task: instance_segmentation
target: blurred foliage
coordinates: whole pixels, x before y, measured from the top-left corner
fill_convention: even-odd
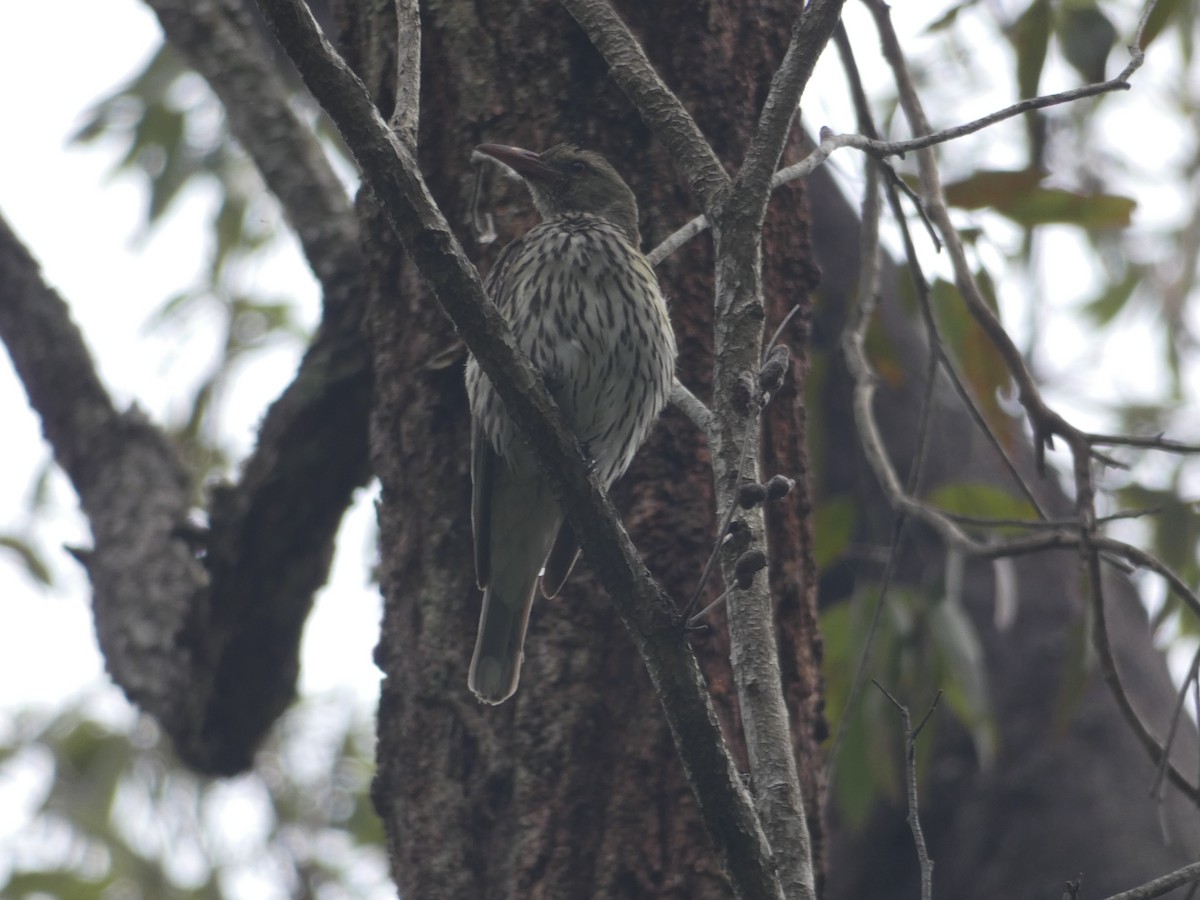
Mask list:
[[[950,717],[970,733],[980,765],[986,767],[994,756],[997,738],[990,708],[981,646],[971,621],[953,592],[920,592],[893,585],[889,588],[875,636],[864,684],[854,706],[847,711],[846,704],[879,598],[879,584],[862,585],[848,601],[835,604],[822,613],[827,716],[832,723],[847,718],[830,794],[845,822],[852,826],[860,825],[880,794],[894,801],[903,799],[904,736],[897,708],[870,680],[874,680],[909,708],[915,724],[941,689],[944,700],[917,745],[918,776],[923,779],[926,761],[938,731],[948,726]]]
[[[82,706],[49,717],[25,713],[0,740],[0,785],[6,798],[6,820],[25,820],[0,840],[0,896],[13,900],[41,898],[122,900],[219,900],[297,897],[324,900],[394,896],[382,847],[382,829],[368,799],[373,743],[370,721],[338,698],[307,702],[290,711],[261,755],[254,773],[226,782],[206,781],[182,769],[150,720],[141,718],[129,730],[95,720]]]
[[[1200,75],[1194,62],[1198,8],[1182,0],[1159,0],[1142,37],[1147,62],[1132,78],[1132,89],[1047,109],[938,148],[948,197],[982,291],[1023,349],[1051,404],[1074,423],[1092,430],[1200,442],[1200,363],[1196,282],[1200,259],[1200,147],[1193,124],[1200,115]],[[964,122],[1018,100],[1112,78],[1129,61],[1126,49],[1144,5],[1133,0],[962,0],[934,11],[910,62],[924,105],[940,128]],[[994,745],[980,646],[956,597],[958,578],[952,558],[942,585],[921,589],[892,586],[883,608],[867,672],[920,716],[939,687],[948,692],[933,725],[949,712],[972,734],[981,761]],[[859,822],[879,794],[901,799],[902,734],[896,709],[867,681],[854,709],[842,711],[878,595],[878,585],[858,585],[849,600],[829,604],[822,613],[830,722],[847,717],[832,798],[848,821]],[[1129,470],[1099,470],[1102,512],[1142,511],[1148,514],[1109,525],[1168,563],[1194,591],[1200,588],[1200,464],[1196,457],[1122,448],[1113,453]],[[1014,415],[1011,382],[1002,361],[964,305],[938,254],[918,247],[931,287],[930,299],[945,343],[992,429],[1009,447],[1029,429],[1022,415]],[[815,556],[826,574],[848,560],[883,562],[889,533],[861,520],[861,508],[849,497],[825,497],[814,515]],[[1034,519],[1035,513],[1016,491],[983,484],[948,484],[924,493],[925,500],[951,514],[1011,520]],[[1090,675],[1089,624],[1082,619],[1065,668],[1060,721],[1067,722]],[[1200,633],[1200,625],[1170,596],[1154,618],[1163,640]],[[904,378],[878,328],[870,329],[866,343],[878,377],[889,384]],[[894,87],[872,97],[888,128],[902,135]],[[997,569],[997,609],[1017,603],[1016,591]],[[911,285],[902,280],[902,301],[915,316],[917,308]],[[915,163],[902,161],[903,177],[915,183]],[[1012,534],[1011,526],[987,530]]]
[[[970,162],[966,142],[953,142],[940,149],[948,169],[959,174],[945,187],[980,261],[981,285],[995,289],[1002,315],[1022,305],[1029,364],[1049,392],[1051,402],[1079,424],[1108,431],[1200,443],[1200,364],[1196,286],[1200,253],[1200,148],[1190,125],[1200,113],[1200,76],[1194,63],[1197,11],[1192,3],[1160,0],[1150,17],[1141,45],[1149,48],[1144,66],[1132,77],[1133,90],[1043,110],[1027,118],[1023,164],[1000,167]],[[967,0],[944,11],[925,32],[939,37],[929,55],[955,58],[976,84],[994,82],[996,63],[1007,63],[1012,73],[1010,100],[1110,78],[1128,59],[1125,48],[1144,6],[1131,0],[1021,0],[991,4]],[[1104,511],[1153,510],[1137,522],[1138,541],[1165,561],[1193,588],[1200,588],[1200,523],[1195,502],[1200,496],[1200,466],[1194,456],[1128,450],[1116,454],[1131,470],[1102,473]],[[1009,379],[964,312],[953,284],[935,280],[932,298],[949,345],[994,429],[1025,425],[1004,412]],[[1063,369],[1063,346],[1042,339],[1048,324],[1068,314],[1076,317],[1073,355],[1082,370]],[[943,121],[955,121],[950,88],[927,77],[920,87]],[[1135,329],[1157,341],[1160,353],[1131,357],[1127,342]],[[977,52],[981,30],[1006,37],[1009,54]],[[1060,250],[1073,238],[1077,275],[1063,277]],[[1172,121],[1182,124],[1187,140],[1178,146],[1156,140],[1157,130],[1172,134]],[[1182,203],[1157,189],[1174,185]],[[1153,109],[1156,116],[1142,123],[1137,115]],[[1184,629],[1200,631],[1200,623],[1184,623]]]
[[[79,143],[109,142],[121,152],[112,173],[134,173],[145,182],[148,197],[142,240],[158,227],[183,197],[200,195],[211,202],[211,248],[198,282],[166,299],[148,324],[149,330],[171,336],[185,334],[194,321],[222,321],[224,334],[209,371],[200,377],[182,417],[166,424],[196,479],[197,491],[211,477],[227,473],[232,461],[218,434],[218,401],[242,361],[277,340],[300,344],[306,337],[290,297],[263,295],[253,279],[255,261],[281,238],[283,222],[276,201],[267,193],[251,161],[227,132],[222,107],[202,78],[189,69],[174,50],[165,44],[138,74],[90,108],[73,139]]]

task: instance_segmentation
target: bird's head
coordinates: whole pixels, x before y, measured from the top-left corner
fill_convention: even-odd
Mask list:
[[[605,219],[620,227],[634,246],[639,244],[637,205],[633,192],[606,159],[594,152],[564,142],[539,153],[519,148],[494,144],[484,144],[477,147],[478,151],[503,163],[518,173],[528,185],[536,207],[545,219],[569,213],[588,213]]]

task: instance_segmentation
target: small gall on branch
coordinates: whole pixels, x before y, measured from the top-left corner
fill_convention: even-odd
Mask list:
[[[793,479],[780,474],[776,474],[764,484],[767,501],[777,501],[788,495],[795,488],[796,481]]]
[[[790,350],[786,345],[778,344],[772,348],[760,370],[758,378],[759,387],[765,395],[772,395],[782,387],[790,366]]]
[[[738,505],[744,509],[750,509],[764,502],[778,500],[788,495],[795,486],[795,480],[782,475],[776,475],[764,483],[750,483],[744,484],[738,489],[737,499]]]
[[[767,558],[765,553],[760,549],[755,548],[745,552],[737,560],[734,565],[735,583],[738,588],[745,590],[752,586],[757,573],[767,566]]]
[[[765,485],[751,482],[743,485],[738,489],[737,499],[738,505],[743,509],[750,509],[762,503],[767,497],[767,489]]]

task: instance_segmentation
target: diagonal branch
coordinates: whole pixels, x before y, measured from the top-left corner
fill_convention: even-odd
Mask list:
[[[735,179],[732,195],[760,207],[757,218],[761,220],[772,189],[772,177],[791,129],[791,123],[797,112],[800,98],[818,59],[838,23],[845,0],[814,0],[806,5],[794,24],[790,41],[782,61],[774,74],[754,135],[742,166]]]
[[[646,123],[663,143],[675,165],[686,176],[692,196],[701,210],[711,214],[730,187],[730,178],[692,117],[674,94],[661,80],[635,37],[606,0],[562,0],[562,5],[581,27],[609,65],[612,78],[629,98]]]
[[[193,612],[193,601],[206,588],[206,573],[182,536],[191,500],[189,477],[168,439],[138,409],[118,412],[98,377],[89,353],[64,301],[43,282],[37,264],[4,220],[0,218],[0,334],[59,465],[64,469],[78,494],[93,535],[93,549],[75,552],[86,568],[92,584],[97,636],[109,670],[131,700],[158,718],[169,731],[185,728],[200,715],[196,688],[205,666],[204,651],[181,640]]]
[[[158,17],[166,38],[205,79],[222,102],[230,130],[254,162],[271,192],[278,198],[323,289],[326,304],[352,303],[358,295],[356,277],[347,277],[361,269],[357,222],[347,194],[310,127],[299,118],[292,105],[292,91],[274,64],[275,53],[242,0],[145,0]]]
[[[1186,866],[1132,889],[1111,896],[1106,900],[1149,900],[1166,895],[1177,888],[1200,881],[1200,861]]]
[[[204,76],[223,103],[230,130],[251,156],[268,187],[280,201],[323,291],[323,319],[293,381],[265,413],[254,452],[244,463],[238,483],[212,489],[206,562],[212,579],[209,596],[186,639],[203,650],[213,669],[191,691],[202,702],[200,716],[185,729],[169,729],[181,756],[201,770],[229,773],[246,768],[261,737],[294,697],[302,627],[317,591],[327,578],[336,533],[354,490],[368,481],[367,430],[371,379],[360,328],[366,294],[357,221],[349,199],[310,127],[293,111],[292,90],[273,63],[276,54],[242,0],[148,0],[173,46]]]
[[[327,42],[303,0],[259,0],[260,8],[316,98],[330,114],[358,163],[364,180],[382,206],[391,225],[529,440],[593,565],[641,653],[661,699],[678,752],[723,865],[740,897],[775,898],[782,896],[754,810],[725,747],[698,665],[675,618],[673,605],[640,562],[605,493],[588,471],[577,444],[527,357],[519,351],[505,320],[486,298],[477,272],[469,263],[429,193],[413,157],[378,114],[361,82]]]

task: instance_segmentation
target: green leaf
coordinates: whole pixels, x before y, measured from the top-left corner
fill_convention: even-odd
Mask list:
[[[981,170],[963,180],[945,186],[945,198],[950,205],[969,210],[984,208],[998,208],[1009,202],[1013,195],[1026,195],[1036,188],[1045,178],[1045,173],[1035,169],[1017,170]]]
[[[1089,230],[1126,228],[1130,225],[1136,201],[1127,197],[1096,192],[1085,194],[1058,188],[1040,187],[1044,174],[1030,170],[1013,171],[983,171],[946,187],[946,198],[951,205],[966,209],[990,208],[1026,228],[1055,223],[1076,225]]]
[[[16,556],[19,562],[30,577],[42,585],[49,586],[53,583],[52,574],[41,556],[30,543],[20,536],[11,534],[0,534],[0,549],[6,549]]]
[[[1117,32],[1115,26],[1095,4],[1081,6],[1069,5],[1062,11],[1058,22],[1057,35],[1059,43],[1067,60],[1082,76],[1088,82],[1099,82],[1104,80],[1107,60],[1116,40]]]
[[[931,301],[946,343],[988,424],[1005,443],[1011,446],[1019,431],[1019,424],[1001,406],[1000,395],[1008,391],[1011,384],[1011,377],[1003,359],[982,327],[968,311],[955,285],[940,279],[931,286]],[[983,277],[976,279],[993,309],[996,301],[989,294],[990,278]]]
[[[92,900],[105,896],[114,879],[110,876],[100,880],[85,879],[69,868],[45,871],[17,871],[12,873],[7,882],[1,885],[4,897],[14,900],[29,897],[51,897],[57,900]]]
[[[1036,97],[1048,49],[1052,23],[1052,12],[1049,0],[1034,0],[1014,24],[1010,37],[1017,54],[1017,85],[1020,99]]]
[[[1084,304],[1082,310],[1097,326],[1106,326],[1124,310],[1134,290],[1142,281],[1144,274],[1142,266],[1130,265],[1125,275],[1120,281],[1106,285],[1101,293]]]
[[[1141,36],[1140,48],[1144,50],[1164,31],[1167,25],[1172,19],[1177,18],[1182,11],[1187,8],[1187,0],[1158,0],[1147,21],[1146,27]]]
[[[982,768],[986,769],[994,758],[996,746],[995,724],[991,711],[988,691],[984,653],[973,624],[959,603],[947,601],[935,604],[931,618],[931,635],[945,671],[945,677],[940,680],[945,699],[957,717],[971,732],[977,755]]]
[[[1036,512],[1027,499],[1011,491],[989,484],[974,482],[957,482],[942,485],[929,492],[926,500],[947,513],[999,519],[1018,519],[1036,521]]]
[[[977,4],[978,0],[964,0],[952,6],[941,16],[928,25],[925,29],[925,33],[934,33],[948,29],[955,23],[959,14],[965,10]]]
[[[844,495],[823,503],[815,510],[813,522],[814,548],[814,559],[818,570],[826,568],[843,554],[849,545],[857,522],[857,506],[851,497]]]

